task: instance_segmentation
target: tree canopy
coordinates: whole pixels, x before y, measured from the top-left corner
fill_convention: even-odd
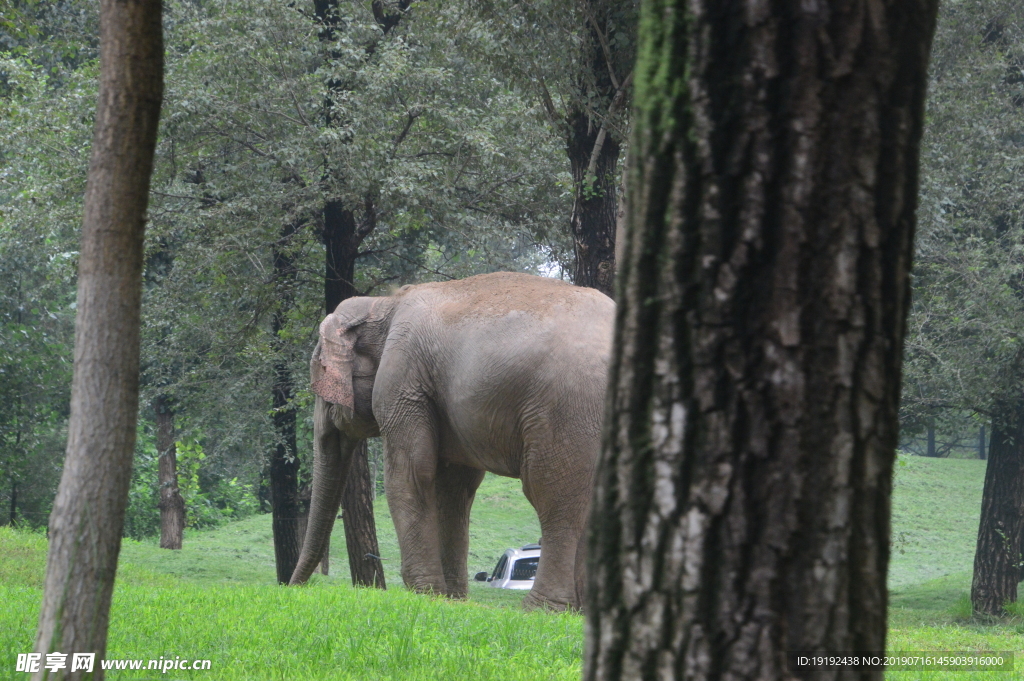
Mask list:
[[[208,495],[235,479],[258,490],[270,451],[280,442],[269,388],[280,365],[299,378],[287,408],[299,410],[298,447],[308,449],[310,393],[302,386],[323,300],[324,205],[342,202],[365,237],[359,245],[353,284],[360,294],[383,294],[400,285],[507,269],[572,275],[574,252],[569,225],[576,188],[565,149],[565,118],[572,107],[598,111],[592,76],[579,70],[595,44],[587,13],[612,12],[607,37],[622,74],[629,73],[629,8],[608,10],[598,3],[572,5],[563,16],[557,3],[407,3],[386,33],[374,13],[378,3],[340,2],[329,41],[314,4],[267,1],[165,2],[166,88],[149,206],[144,277],[140,465],[155,453],[152,399],[164,395],[174,406],[179,437],[203,447],[200,481]],[[20,396],[0,406],[0,497],[23,510],[20,521],[43,525],[55,487],[67,413],[79,226],[98,75],[98,2],[86,0],[45,3],[15,1],[0,30],[0,314],[0,381],[6,394]],[[606,120],[610,137],[621,140],[626,122],[623,108]],[[544,89],[538,91],[531,64],[545,68]],[[274,269],[276,255],[291,263],[287,276]],[[153,531],[151,513],[132,532]]]

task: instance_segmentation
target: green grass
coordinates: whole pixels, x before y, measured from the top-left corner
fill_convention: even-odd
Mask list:
[[[982,681],[1024,678],[1024,618],[1017,615],[995,622],[984,623],[972,620],[969,594],[986,461],[975,460],[934,459],[901,455],[894,483],[892,524],[894,543],[889,577],[890,597],[888,651],[1014,651],[1017,671],[1011,672],[887,672],[891,679]]]
[[[524,612],[421,596],[402,590],[386,591],[322,585],[298,589],[273,586],[216,585],[180,582],[167,589],[120,583],[115,590],[107,659],[201,658],[213,661],[209,671],[177,671],[170,677],[145,671],[110,672],[110,678],[285,679],[576,679],[580,672],[582,625],[579,616]],[[0,585],[0,658],[0,679],[25,677],[13,672],[16,653],[29,651],[41,594],[37,588]]]
[[[937,459],[911,456],[899,456],[894,483],[892,517],[894,548],[889,577],[889,588],[896,589],[949,575],[972,571],[986,461],[975,460]]]
[[[120,561],[191,582],[226,584],[275,584],[275,577],[272,533],[269,515],[258,515],[211,530],[186,533],[183,549],[179,551],[161,550],[156,539],[142,542],[124,541]],[[488,475],[478,491],[471,516],[469,567],[470,575],[480,571],[491,571],[505,548],[537,541],[541,534],[535,512],[523,495],[519,480]],[[374,506],[380,552],[388,586],[401,586],[399,548],[385,498],[378,498]],[[343,526],[338,520],[331,538],[332,569],[330,576],[317,578],[329,584],[350,583]],[[480,598],[500,598],[502,603],[517,595],[473,584],[481,590]]]
[[[582,621],[579,616],[521,612],[522,594],[472,583],[468,602],[454,602],[412,594],[401,588],[398,546],[384,499],[375,508],[388,592],[350,587],[342,527],[339,522],[332,538],[332,575],[315,578],[308,588],[292,589],[275,586],[270,518],[261,515],[212,530],[188,533],[182,551],[159,550],[155,542],[124,542],[114,599],[108,659],[207,658],[213,662],[210,671],[108,672],[111,679],[531,679],[578,679],[580,672]],[[894,486],[893,512],[894,550],[890,574],[889,650],[895,651],[1015,651],[1019,672],[888,672],[890,679],[980,680],[1024,679],[1024,607],[1012,607],[1010,618],[988,623],[971,620],[968,596],[985,462],[901,457]],[[46,543],[41,535],[0,528],[0,680],[25,678],[13,672],[16,653],[30,651],[41,592]],[[478,493],[471,524],[470,571],[490,571],[503,549],[538,539],[538,521],[515,480],[488,476]]]
[[[942,681],[994,681],[1006,679],[1024,679],[1024,608],[1011,606],[1011,616],[997,621],[983,622],[972,619],[969,595],[971,580],[971,572],[961,572],[890,591],[888,648],[890,652],[947,651],[967,652],[1004,651],[1014,652],[1015,672],[918,671],[910,672],[887,672],[890,679],[915,679]]]
[[[495,589],[473,582],[468,603],[414,595],[401,588],[398,543],[384,498],[374,505],[388,592],[351,588],[342,523],[337,523],[332,538],[332,575],[314,577],[310,588],[290,589],[276,586],[270,516],[256,516],[212,530],[187,533],[182,551],[162,551],[155,541],[123,541],[111,618],[108,659],[181,657],[212,659],[210,671],[175,671],[169,676],[143,671],[108,672],[109,678],[295,679],[574,679],[579,678],[583,623],[580,616],[522,612],[519,606],[526,592]],[[12,671],[17,653],[31,650],[44,573],[46,543],[42,535],[0,529],[0,679],[25,677]],[[523,496],[519,481],[489,475],[479,489],[471,518],[470,572],[491,570],[504,549],[539,539],[537,516]]]

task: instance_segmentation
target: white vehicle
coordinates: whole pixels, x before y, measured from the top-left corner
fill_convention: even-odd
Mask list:
[[[499,560],[492,574],[488,576],[486,572],[479,572],[473,578],[477,581],[487,581],[491,587],[509,589],[518,589],[527,590],[533,587],[541,553],[541,546],[537,544],[528,544],[518,548],[508,548]]]

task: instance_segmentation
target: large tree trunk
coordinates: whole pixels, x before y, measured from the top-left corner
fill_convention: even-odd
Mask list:
[[[625,108],[632,80],[628,67],[617,74],[613,62],[630,64],[632,59],[613,56],[609,42],[609,13],[623,9],[603,0],[585,0],[582,4],[586,18],[586,40],[576,76],[576,88],[586,104],[579,102],[566,113],[566,145],[574,187],[574,199],[570,222],[575,257],[573,283],[579,286],[593,287],[613,297],[616,265],[616,228],[618,216],[618,198],[616,192],[619,183],[617,171],[620,143],[613,128],[615,118]]]
[[[43,601],[35,647],[36,652],[95,653],[98,660],[105,657],[109,612],[131,476],[138,404],[139,330],[145,216],[163,87],[163,52],[160,2],[153,0],[100,0],[101,71],[96,120],[85,200],[79,263],[74,368],[66,460],[49,524],[49,546]],[[68,668],[47,678],[85,679],[84,670],[72,670]],[[97,662],[89,678],[103,679],[103,672]],[[35,679],[47,673],[41,668]]]
[[[567,148],[574,185],[574,200],[570,223],[574,245],[575,265],[573,277],[574,284],[598,289],[610,296],[614,296],[615,243],[618,202],[616,191],[618,185],[617,168],[619,152],[619,143],[609,137],[604,138],[593,168],[590,159],[594,151],[600,129],[589,116],[579,110],[571,112],[567,122],[569,130]]]
[[[341,501],[343,523],[353,585],[386,587],[379,557],[380,553],[377,539],[373,506],[372,481],[369,474],[366,444],[364,440],[356,449]],[[324,286],[325,309],[328,314],[334,311],[342,301],[355,295],[354,280],[355,262],[360,244],[369,231],[358,229],[354,215],[339,202],[333,201],[326,204],[324,214],[326,256]]]
[[[161,532],[160,547],[168,549],[181,549],[185,522],[185,505],[179,490],[176,465],[176,451],[174,425],[174,414],[165,397],[159,396],[153,400],[153,408],[156,415],[157,432],[156,441],[158,456],[159,507],[160,511]]]
[[[902,346],[907,312],[927,60],[937,0],[744,5],[706,0],[649,0],[643,5],[636,90],[626,254],[623,264],[605,443],[597,479],[590,540],[585,679],[882,679],[881,670],[795,668],[786,651],[885,651],[891,475],[897,441]]]
[[[1022,505],[1024,501],[1024,400],[1011,400],[997,403],[993,421],[990,447],[984,486],[971,592],[973,613],[980,615],[999,616],[1005,614],[1004,603],[1016,601],[1022,566]]]

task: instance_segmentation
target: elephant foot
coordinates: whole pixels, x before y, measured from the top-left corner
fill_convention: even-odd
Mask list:
[[[464,577],[460,578],[457,574],[450,576],[446,576],[445,580],[447,587],[445,591],[445,596],[454,600],[463,600],[467,599],[469,590],[468,585],[468,580]]]
[[[433,577],[414,577],[412,578],[404,578],[403,580],[407,588],[417,593],[434,595],[439,596],[447,596],[447,586],[444,580]]]
[[[572,611],[580,611],[580,607],[574,603],[572,598],[568,597],[561,598],[545,596],[532,589],[523,600],[523,609],[527,611],[538,610],[542,610],[555,612]]]

